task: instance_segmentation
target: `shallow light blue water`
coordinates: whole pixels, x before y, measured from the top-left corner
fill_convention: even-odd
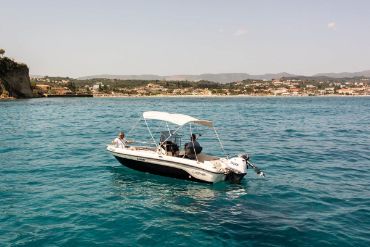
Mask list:
[[[135,245],[152,246],[337,246],[370,246],[370,97],[335,97],[325,98],[307,97],[303,98],[155,98],[139,99],[37,99],[0,102],[0,246],[131,246]],[[162,177],[133,171],[121,166],[105,149],[105,145],[113,139],[119,130],[129,131],[136,122],[140,114],[147,110],[161,110],[188,114],[214,120],[226,147],[226,152],[232,155],[248,152],[254,162],[268,174],[264,179],[258,177],[251,171],[240,185],[222,183],[215,185],[208,185]],[[215,140],[211,140],[206,130],[196,129],[203,134],[200,140],[207,151],[222,155]],[[139,124],[136,130],[129,133],[129,138],[145,141],[141,134],[145,129]]]

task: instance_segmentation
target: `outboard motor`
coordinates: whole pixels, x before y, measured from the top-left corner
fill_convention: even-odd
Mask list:
[[[249,159],[250,158],[248,154],[244,154],[239,156],[242,158],[247,162]]]
[[[250,158],[248,154],[243,154],[236,157],[232,158],[228,160],[226,166],[229,171],[227,174],[226,180],[230,181],[234,183],[239,183],[242,178],[246,175],[248,167],[252,167],[257,174],[258,175],[262,177],[266,176],[265,175],[261,170],[250,162],[249,159]]]
[[[247,170],[247,160],[244,158],[240,156],[239,157],[235,157],[228,160],[227,167],[229,169],[233,172],[237,174],[246,174]]]
[[[248,166],[252,167],[257,174],[258,175],[262,177],[266,177],[265,176],[264,172],[263,172],[256,166],[252,164],[249,160],[249,156],[248,154],[244,154],[239,157],[243,158],[246,161],[247,167],[248,170]]]
[[[226,165],[228,172],[226,176],[226,180],[231,182],[232,183],[239,183],[246,174],[247,170],[247,163],[245,159],[241,157],[235,157],[228,160]]]

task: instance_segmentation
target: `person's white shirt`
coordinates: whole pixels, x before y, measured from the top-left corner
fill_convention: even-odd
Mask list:
[[[116,148],[125,148],[123,147],[127,146],[127,142],[125,138],[121,139],[118,137],[114,139],[113,144],[114,144]]]

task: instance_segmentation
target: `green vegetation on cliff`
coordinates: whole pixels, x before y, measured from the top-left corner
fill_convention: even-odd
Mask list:
[[[11,97],[20,98],[29,98],[33,97],[30,81],[29,74],[29,70],[26,64],[18,63],[8,57],[4,57],[0,56],[0,82],[6,90]],[[5,51],[2,49],[0,49],[0,55],[3,55]]]
[[[24,69],[25,67],[28,69],[27,65],[19,63],[17,63],[11,59],[7,57],[2,57],[4,58],[0,58],[0,78],[10,72],[15,70]]]

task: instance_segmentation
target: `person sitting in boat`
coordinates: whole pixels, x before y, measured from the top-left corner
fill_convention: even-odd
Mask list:
[[[162,142],[161,141],[160,145],[167,153],[168,154],[172,155],[173,156],[178,156],[179,152],[179,148],[177,144],[171,141],[167,141],[169,140]]]
[[[129,142],[125,139],[125,135],[124,132],[120,132],[117,138],[116,137],[112,143],[117,148],[122,148],[127,147]]]
[[[190,142],[185,144],[185,157],[189,158],[190,159],[196,159],[196,155],[202,152],[202,148],[198,142],[196,140],[196,135],[194,134],[191,135],[191,140]]]

